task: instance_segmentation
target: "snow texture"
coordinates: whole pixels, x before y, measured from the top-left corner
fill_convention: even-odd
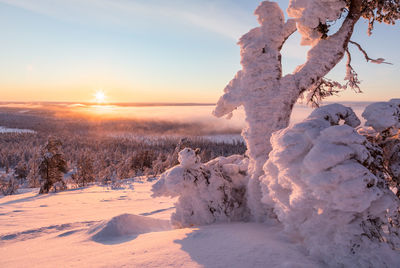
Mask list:
[[[389,189],[385,181],[371,173],[368,167],[375,159],[368,150],[369,144],[366,138],[358,134],[354,128],[361,123],[350,108],[334,103],[315,110],[306,120],[291,127],[274,133],[271,139],[273,149],[264,167],[265,175],[261,178],[263,190],[263,202],[274,207],[274,211],[286,230],[295,241],[303,241],[310,255],[331,267],[396,267],[400,261],[398,229],[398,217],[399,200]]]
[[[124,214],[117,216],[106,222],[101,223],[91,229],[89,233],[93,233],[92,237],[93,241],[105,243],[109,242],[114,242],[117,240],[126,238],[127,236],[129,237],[145,233],[153,232],[170,230],[171,226],[169,221],[165,220],[156,219],[148,217],[135,215],[131,214]]]
[[[400,134],[400,99],[393,99],[388,102],[380,102],[371,104],[367,107],[362,115],[366,120],[366,125],[371,127],[376,132],[370,131],[369,136],[381,148],[383,161],[382,165],[389,174],[389,181],[394,192],[400,197],[400,142],[399,138]],[[363,132],[367,132],[367,130],[363,130]]]
[[[370,126],[378,132],[381,132],[389,129],[393,127],[398,129],[400,126],[400,99],[393,99],[388,102],[379,102],[371,104],[367,107],[362,115],[366,120],[365,126]]]
[[[306,95],[307,101],[311,101],[322,78],[343,58],[347,43],[353,31],[354,24],[359,18],[351,16],[345,19],[339,30],[334,34],[323,39],[315,28],[319,26],[319,22],[325,24],[327,20],[334,20],[338,18],[345,5],[345,1],[333,0],[291,0],[288,12],[295,19],[289,19],[285,22],[284,14],[276,2],[264,1],[259,5],[255,11],[260,26],[251,30],[240,38],[239,43],[241,50],[241,62],[242,68],[224,89],[224,94],[219,100],[213,114],[218,117],[230,116],[239,106],[243,106],[246,114],[246,126],[242,133],[247,146],[249,159],[249,183],[247,191],[248,202],[253,220],[268,221],[270,208],[260,201],[262,197],[259,178],[263,175],[263,167],[272,148],[270,138],[273,133],[288,126],[293,107],[299,97]],[[303,41],[313,45],[307,55],[307,61],[302,65],[297,67],[293,73],[282,76],[281,51],[282,47],[291,34],[298,29],[303,37]]]
[[[251,30],[240,38],[239,44],[241,48],[241,64],[243,68],[225,88],[225,93],[219,100],[213,113],[218,117],[229,115],[240,106],[243,105],[246,115],[246,126],[242,133],[247,145],[250,160],[249,167],[250,180],[248,190],[248,201],[254,219],[262,221],[267,219],[266,208],[260,201],[261,195],[258,177],[262,174],[262,167],[271,148],[268,141],[270,136],[274,131],[286,127],[289,122],[291,109],[297,98],[287,90],[281,89],[279,81],[282,75],[281,56],[280,50],[284,42],[296,28],[294,20],[285,21],[283,13],[276,2],[263,1],[255,11],[260,26]]]
[[[229,157],[219,157],[207,163],[202,164],[196,151],[189,148],[184,148],[179,154],[179,160],[180,164],[168,170],[162,174],[160,179],[153,187],[153,196],[169,196],[173,197],[180,196],[176,205],[176,212],[172,215],[171,220],[172,224],[177,227],[184,227],[209,224],[216,222],[227,222],[244,220],[248,218],[248,213],[245,194],[247,181],[246,175],[248,160],[242,156],[238,155],[234,155]]]
[[[1,267],[11,268],[16,267],[50,268],[57,267],[112,267],[171,268],[181,267],[200,268],[230,267],[230,268],[301,267],[308,268],[321,267],[318,262],[306,255],[303,247],[290,241],[282,231],[282,227],[250,222],[215,224],[193,228],[175,229],[155,232],[153,227],[147,227],[148,221],[133,215],[151,215],[153,219],[168,220],[173,210],[173,204],[177,199],[168,197],[150,198],[152,182],[136,180],[130,180],[135,189],[113,190],[94,185],[76,190],[38,196],[37,189],[22,189],[18,195],[1,197],[0,230],[0,245]],[[93,233],[88,233],[101,223],[108,224],[113,217],[116,222],[136,225],[139,221],[149,232],[136,235],[122,235],[115,239],[107,239],[100,242],[93,241]],[[120,215],[124,213],[130,213],[124,220]],[[129,231],[137,230],[136,226]]]
[[[342,0],[290,0],[289,6],[287,10],[289,16],[296,19],[297,24],[297,28],[302,37],[301,45],[312,45],[319,41],[322,35],[317,29],[321,22],[324,23],[327,21],[333,21],[337,20],[340,16],[344,8],[345,8],[346,2]]]

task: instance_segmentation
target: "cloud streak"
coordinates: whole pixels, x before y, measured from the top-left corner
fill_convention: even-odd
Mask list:
[[[208,31],[236,40],[253,25],[255,25],[255,19],[252,15],[229,2],[221,1],[218,4],[211,1],[203,1],[199,2],[174,0],[169,1],[151,0],[146,1],[110,0],[41,0],[32,1],[30,0],[0,0],[0,2],[12,6],[21,8],[58,19],[79,23],[88,24],[96,23],[121,26],[135,27],[134,21],[142,20],[142,24],[167,23],[172,20],[180,24],[197,26]]]

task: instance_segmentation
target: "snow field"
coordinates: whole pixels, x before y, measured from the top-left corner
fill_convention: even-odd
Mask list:
[[[22,194],[0,197],[0,267],[179,267],[238,267],[275,267],[320,267],[318,263],[312,260],[304,254],[304,248],[292,242],[282,232],[281,227],[255,223],[243,223],[217,224],[192,228],[170,229],[168,220],[174,209],[175,198],[158,197],[152,199],[151,192],[152,182],[133,182],[131,189],[110,190],[105,187],[95,186],[40,196],[36,194],[38,189],[28,190]]]

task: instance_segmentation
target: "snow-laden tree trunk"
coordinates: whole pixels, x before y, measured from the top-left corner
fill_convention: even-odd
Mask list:
[[[249,102],[244,102],[244,107],[246,114],[247,127],[244,129],[242,134],[247,143],[248,149],[248,154],[251,159],[249,169],[250,178],[248,188],[248,203],[251,209],[254,219],[258,221],[263,221],[267,218],[268,208],[260,203],[261,195],[261,187],[258,179],[263,173],[262,168],[267,159],[268,154],[271,150],[271,146],[269,139],[273,132],[279,129],[285,128],[289,124],[290,114],[293,106],[297,98],[286,99],[277,95],[283,91],[277,91],[270,94],[261,95]],[[277,100],[285,100],[277,104]],[[254,107],[265,108],[263,109],[254,109]]]
[[[230,116],[232,112],[240,106],[244,107],[246,114],[246,121],[247,125],[242,134],[246,142],[250,159],[249,170],[250,178],[248,190],[249,205],[255,220],[264,220],[267,212],[260,201],[261,195],[259,184],[259,178],[263,173],[262,168],[271,150],[270,138],[272,133],[288,126],[293,107],[300,95],[307,91],[311,91],[317,87],[323,77],[342,59],[345,52],[355,24],[361,15],[361,0],[353,0],[347,16],[338,32],[323,40],[311,30],[305,31],[307,24],[302,19],[310,14],[302,14],[304,7],[295,5],[296,0],[292,0],[289,10],[296,18],[285,21],[283,13],[276,2],[263,1],[255,12],[261,26],[251,30],[242,37],[239,42],[241,49],[241,63],[243,67],[225,89],[225,93],[219,100],[214,112],[217,117]],[[298,27],[304,38],[313,41],[313,48],[309,51],[307,62],[297,68],[295,72],[282,77],[281,55],[280,51],[284,43]],[[314,16],[325,16],[325,20],[341,14],[344,6],[338,5],[332,5],[330,10],[321,13],[315,12]],[[309,1],[311,6],[313,1]]]

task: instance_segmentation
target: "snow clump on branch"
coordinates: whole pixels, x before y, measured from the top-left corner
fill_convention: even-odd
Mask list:
[[[288,7],[287,11],[289,16],[296,19],[297,24],[297,28],[299,32],[302,36],[302,45],[312,45],[316,42],[323,37],[323,31],[327,21],[334,21],[338,19],[342,14],[343,10],[346,6],[346,2],[342,0],[291,0]]]
[[[248,159],[238,155],[233,155],[229,157],[219,157],[207,163],[201,163],[198,155],[198,151],[188,148],[186,148],[179,152],[179,160],[180,164],[168,170],[162,174],[160,179],[153,187],[153,197],[162,196],[179,197],[176,207],[176,211],[171,217],[171,222],[174,227],[187,227],[195,225],[201,225],[210,224],[216,222],[225,222],[245,220],[249,218],[249,213],[246,202],[246,187],[248,180],[246,177]]]
[[[400,261],[399,215],[398,211],[400,204],[399,200],[389,189],[385,180],[370,171],[370,167],[376,160],[368,148],[373,147],[366,138],[357,133],[354,128],[361,123],[351,109],[338,104],[324,106],[316,110],[304,121],[294,126],[274,133],[271,139],[273,149],[267,162],[264,167],[265,175],[261,178],[263,189],[263,201],[273,207],[278,219],[284,226],[286,231],[295,239],[303,242],[311,255],[321,260],[331,267],[395,267]]]

